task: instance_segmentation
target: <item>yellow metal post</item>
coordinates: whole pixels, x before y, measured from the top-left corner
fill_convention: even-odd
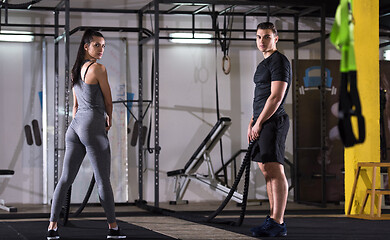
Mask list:
[[[355,51],[357,70],[357,80],[362,109],[362,113],[365,118],[366,128],[366,138],[364,144],[359,144],[345,150],[345,211],[347,212],[348,204],[350,201],[355,176],[357,169],[357,162],[380,162],[380,125],[379,120],[380,116],[379,87],[379,0],[353,0],[353,13],[355,24],[354,32],[355,46]],[[366,190],[372,188],[366,183],[372,181],[372,168],[364,168],[361,172],[358,182],[356,186],[356,191],[351,211],[351,214],[358,214],[359,210],[362,205],[366,194]],[[376,181],[376,186],[380,186],[380,172],[379,170],[373,180]],[[364,210],[363,214],[369,214],[371,197]],[[369,178],[371,181],[365,181],[364,178]]]

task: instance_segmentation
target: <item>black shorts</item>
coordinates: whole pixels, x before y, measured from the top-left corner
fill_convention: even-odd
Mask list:
[[[260,134],[259,138],[255,142],[251,154],[252,161],[265,163],[270,162],[278,162],[282,165],[284,163],[285,153],[285,144],[287,135],[289,128],[289,118],[287,114],[273,118],[266,121],[263,125]]]

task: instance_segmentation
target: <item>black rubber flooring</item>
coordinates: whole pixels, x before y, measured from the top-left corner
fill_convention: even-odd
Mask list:
[[[59,231],[62,240],[102,240],[107,238],[107,224],[105,220],[72,220],[65,226],[60,226]],[[46,236],[48,223],[47,221],[22,221],[20,222],[0,222],[0,240],[46,240]],[[124,222],[118,220],[118,223],[124,234],[126,234],[128,239],[150,240],[175,239],[152,231],[141,227]]]
[[[279,239],[310,240],[346,240],[344,239],[353,240],[366,240],[370,239],[375,240],[381,240],[390,239],[390,221],[366,220],[343,217],[290,217],[286,216],[285,221],[287,226],[288,236],[281,238],[261,238],[264,239]],[[215,223],[206,224],[214,227],[224,229],[249,236],[251,236],[250,229],[254,226],[258,225],[264,221],[264,219],[252,218],[246,218],[241,226],[232,226],[227,224]],[[230,219],[222,219],[224,220],[236,221],[238,218],[232,218]],[[220,221],[221,219],[216,219]]]

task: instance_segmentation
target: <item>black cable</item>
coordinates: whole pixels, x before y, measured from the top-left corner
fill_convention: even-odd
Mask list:
[[[242,210],[240,216],[239,222],[237,224],[233,223],[233,225],[237,225],[239,226],[241,225],[245,215],[246,206],[248,191],[249,184],[250,162],[250,158],[254,142],[252,140],[249,144],[247,153],[246,153],[243,161],[240,168],[234,183],[229,192],[227,196],[218,209],[207,218],[207,222],[209,222],[222,212],[222,211],[230,200],[236,190],[245,169],[246,169],[246,176],[245,181],[244,189],[242,206]]]
[[[154,80],[155,76],[154,71],[154,50],[152,53],[152,60],[151,77],[151,100],[153,104],[154,92]],[[153,150],[150,145],[151,141],[152,121],[152,111],[151,113],[149,123],[149,129],[147,143],[147,150],[151,155],[153,152]]]
[[[77,211],[70,216],[72,217],[76,217],[82,212],[86,205],[87,204],[92,192],[94,187],[95,181],[94,175],[93,175],[88,189],[83,201],[81,205]]]

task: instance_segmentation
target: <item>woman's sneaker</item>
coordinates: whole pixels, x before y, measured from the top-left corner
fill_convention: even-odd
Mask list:
[[[253,236],[256,237],[282,237],[287,236],[287,230],[286,225],[285,223],[281,224],[280,224],[276,222],[271,218],[270,218],[268,219],[267,219],[265,224],[261,227],[252,228],[251,231]]]
[[[126,237],[126,235],[122,234],[119,227],[118,226],[118,230],[110,229],[109,230],[107,235],[107,239],[125,239]]]
[[[47,240],[51,240],[60,239],[60,237],[58,233],[58,230],[54,231],[56,230],[48,230],[47,235]]]

